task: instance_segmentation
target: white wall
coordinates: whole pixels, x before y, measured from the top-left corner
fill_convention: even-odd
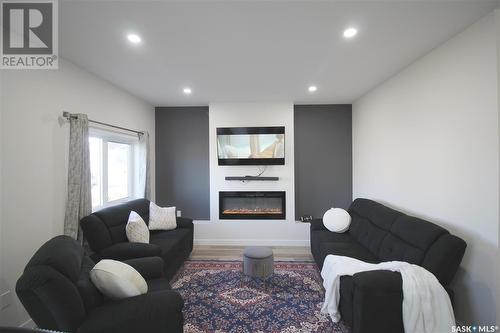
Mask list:
[[[498,120],[498,127],[500,132],[500,8],[494,11],[495,17],[496,26],[497,44],[497,86],[498,108],[499,113]],[[496,301],[497,299],[497,307],[496,311],[497,315],[497,322],[500,318],[500,305],[498,304],[500,299],[500,285],[498,285],[500,280],[500,265],[496,264],[496,276],[497,286],[495,296]],[[498,232],[499,230],[498,239],[498,245],[496,251],[496,258],[500,258],[500,203],[497,208],[499,212],[499,223]],[[499,185],[499,193],[500,191],[500,166],[498,169],[499,175],[498,179]],[[499,142],[498,144],[500,148],[500,133],[499,134],[498,138]],[[500,164],[500,153],[499,155],[499,166]]]
[[[499,112],[498,121],[499,137],[498,135],[499,144],[498,142],[500,148],[500,9],[496,9],[494,12],[496,27],[496,34],[497,50],[496,48],[497,54],[497,89],[498,111]],[[498,229],[499,231],[498,238],[499,248],[500,246],[500,220]],[[499,173],[499,193],[500,191],[500,168],[498,169]],[[500,217],[500,204],[498,207],[499,213]],[[500,153],[499,155],[499,166],[500,164]],[[500,269],[500,264],[499,267]]]
[[[353,108],[353,197],[365,197],[374,199],[406,212],[438,223],[464,239],[468,245],[460,270],[455,279],[454,288],[456,293],[455,306],[457,318],[464,324],[496,324],[499,317],[498,252],[499,220],[499,113],[497,34],[494,15],[490,14],[466,30],[416,62],[354,103]]]
[[[0,319],[0,323],[3,322],[3,313],[1,310],[3,307],[3,302],[5,298],[4,294],[8,289],[7,284],[2,273],[4,270],[2,266],[4,261],[3,259],[4,255],[2,230],[3,226],[3,219],[2,215],[3,211],[2,196],[2,191],[0,190]],[[2,105],[3,97],[3,72],[5,71],[0,70],[0,130],[2,127],[3,109]],[[2,153],[2,137],[0,134],[0,189],[3,188],[2,175],[3,156]]]
[[[260,245],[276,245],[305,246],[309,244],[309,225],[295,222],[294,191],[294,148],[293,103],[210,103],[209,110],[210,195],[211,221],[197,221],[195,229],[195,243],[200,244]],[[226,181],[224,176],[234,176],[255,175],[259,174],[259,167],[253,166],[219,166],[217,158],[216,127],[251,127],[254,126],[285,126],[285,166],[268,166],[263,176],[278,176],[280,181],[272,182],[252,182],[244,183],[233,181]],[[219,200],[218,191],[286,191],[286,220],[219,220],[218,215]]]
[[[2,266],[1,277],[7,282],[7,287],[14,293],[15,283],[27,262],[37,248],[50,238],[63,232],[63,223],[66,198],[67,160],[69,124],[62,122],[60,118],[63,110],[75,113],[86,113],[92,119],[141,130],[147,130],[151,133],[152,168],[154,168],[154,107],[138,99],[66,61],[60,61],[59,70],[22,70],[3,71],[3,121],[1,129],[2,148],[3,206],[2,218],[4,222],[2,229]],[[19,325],[29,318],[16,299],[4,312],[4,321],[0,325]],[[152,169],[152,185],[154,186],[154,169]]]

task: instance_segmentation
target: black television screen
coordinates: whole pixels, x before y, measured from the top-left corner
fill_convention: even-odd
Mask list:
[[[217,142],[218,164],[221,165],[285,165],[285,127],[235,127],[233,128],[217,128]]]

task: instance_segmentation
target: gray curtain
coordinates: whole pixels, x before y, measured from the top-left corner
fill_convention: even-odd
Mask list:
[[[149,138],[149,134],[146,130],[144,133],[139,135],[139,139],[140,159],[139,171],[140,189],[144,189],[144,198],[151,200],[151,194],[150,171],[150,153]]]
[[[81,233],[79,230],[79,223],[80,219],[92,213],[91,192],[90,158],[89,149],[88,119],[86,114],[75,114],[70,119],[70,132],[69,153],[68,176],[68,195],[66,207],[64,226],[64,234],[76,239],[82,240]]]

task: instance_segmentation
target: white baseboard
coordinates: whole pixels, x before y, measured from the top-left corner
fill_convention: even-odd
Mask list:
[[[215,245],[238,246],[253,246],[251,245],[260,246],[279,246],[302,247],[310,247],[310,240],[282,240],[260,239],[194,239],[194,245]]]

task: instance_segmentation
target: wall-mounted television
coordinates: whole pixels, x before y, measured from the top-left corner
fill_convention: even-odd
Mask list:
[[[221,165],[285,165],[285,127],[233,127],[231,128],[217,128],[217,142],[218,164]]]

